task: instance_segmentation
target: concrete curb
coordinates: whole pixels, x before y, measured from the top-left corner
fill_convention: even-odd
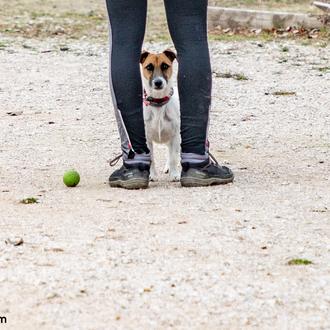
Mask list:
[[[322,15],[312,15],[297,13],[263,11],[244,9],[228,8],[208,6],[208,19],[209,29],[213,29],[220,26],[222,28],[239,28],[237,27],[248,28],[268,29],[277,28],[286,28],[290,26],[301,27],[308,29],[320,28],[326,25],[322,19]]]

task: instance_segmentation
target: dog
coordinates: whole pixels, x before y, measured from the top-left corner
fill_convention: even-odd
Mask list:
[[[171,181],[180,181],[180,173],[178,167],[180,159],[180,146],[181,142],[180,129],[180,110],[178,93],[173,83],[173,63],[176,58],[175,52],[167,48],[164,52],[155,54],[147,51],[142,51],[140,59],[141,69],[141,74],[144,88],[143,111],[147,144],[151,154],[150,180],[156,181],[157,175],[155,164],[153,148],[154,143],[165,144],[168,146],[168,156],[164,172],[169,174]]]

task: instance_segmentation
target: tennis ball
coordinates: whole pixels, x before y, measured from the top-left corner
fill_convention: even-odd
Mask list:
[[[63,176],[63,180],[64,184],[68,187],[74,187],[78,185],[80,181],[80,176],[78,172],[74,170],[68,170],[70,171],[66,171]]]

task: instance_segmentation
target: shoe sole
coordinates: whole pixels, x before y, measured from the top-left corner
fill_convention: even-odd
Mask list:
[[[185,177],[180,179],[180,182],[183,187],[202,187],[216,185],[227,184],[233,182],[234,178],[234,177],[229,178],[225,179],[217,178],[212,178],[204,179],[192,177]]]
[[[128,180],[122,181],[124,180],[109,181],[110,187],[118,188],[131,189],[131,190],[138,189],[144,189],[148,188],[149,182],[149,180],[143,179],[130,179],[132,180]]]

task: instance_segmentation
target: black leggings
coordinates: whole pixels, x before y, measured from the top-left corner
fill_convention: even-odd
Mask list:
[[[211,94],[212,80],[207,35],[207,0],[164,0],[169,30],[176,49],[179,66],[178,77],[178,85],[180,101],[181,123],[182,153],[188,153],[204,155],[206,151],[207,132]],[[135,154],[147,154],[149,151],[146,144],[143,116],[142,87],[139,65],[140,54],[145,32],[147,7],[147,0],[106,0],[108,10],[110,25],[110,82],[112,93],[124,155],[129,155],[133,159]]]

